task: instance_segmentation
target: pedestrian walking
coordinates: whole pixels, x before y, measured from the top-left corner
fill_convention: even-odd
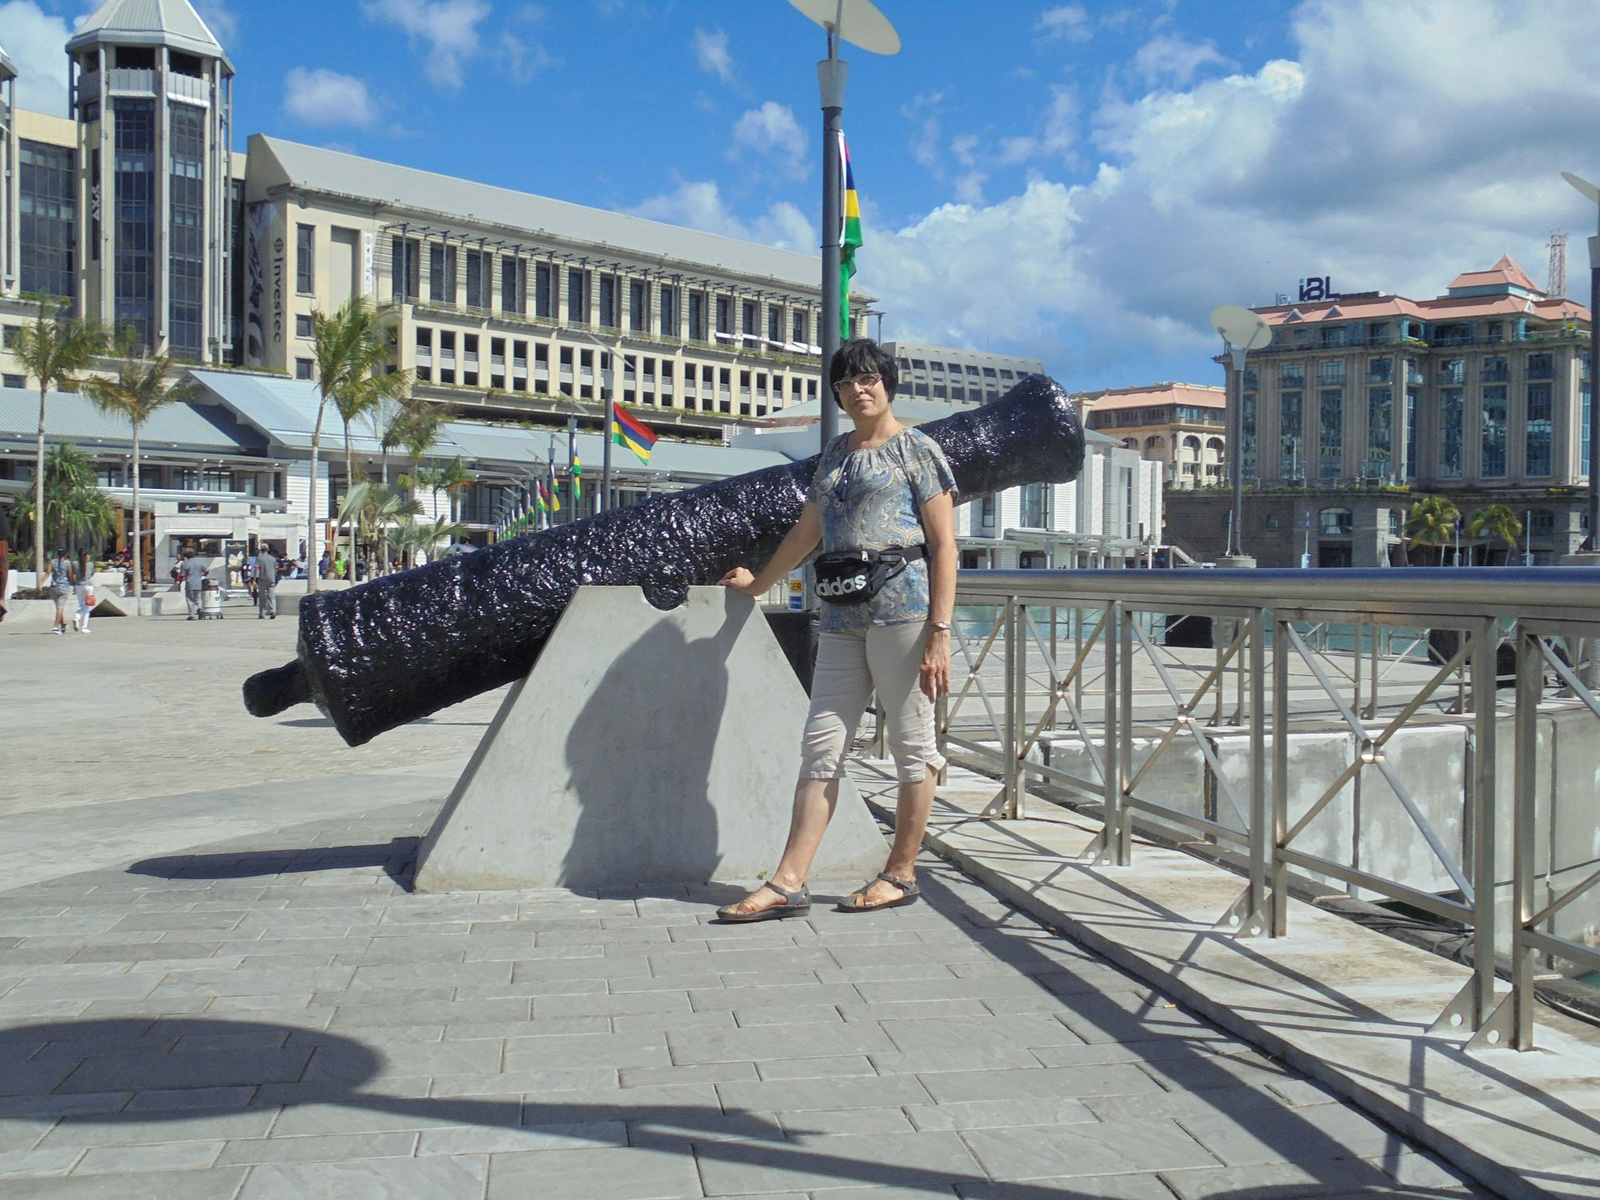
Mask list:
[[[8,514],[8,506],[0,506],[0,620],[4,620],[7,610],[5,604],[9,582],[9,556],[11,544],[14,540],[14,534]]]
[[[77,579],[76,570],[63,548],[58,548],[54,551],[49,567],[49,591],[56,608],[52,633],[60,635],[65,633],[67,608],[74,595]]]
[[[277,604],[275,591],[277,579],[278,565],[275,556],[263,546],[255,557],[255,575],[256,597],[258,608],[258,619],[275,619]]]
[[[97,602],[94,590],[92,564],[86,555],[81,563],[75,585],[78,606],[74,622],[75,629],[82,634],[90,633],[90,618]]]
[[[940,447],[928,435],[899,423],[890,407],[898,382],[897,360],[871,339],[854,339],[842,345],[829,364],[830,387],[855,429],[834,439],[822,453],[802,515],[758,575],[738,566],[719,582],[758,598],[801,563],[820,540],[825,552],[816,559],[817,592],[824,599],[819,646],[788,840],[776,870],[743,900],[717,910],[723,922],[748,922],[802,914],[811,908],[806,879],[837,801],[844,759],[870,694],[875,689],[886,712],[887,736],[899,784],[895,836],[885,869],[838,905],[844,911],[861,912],[913,903],[920,893],[913,872],[944,760],[937,750],[932,703],[949,689],[949,647],[957,568],[953,523],[954,476]]]
[[[252,552],[247,557],[241,572],[243,582],[249,594],[252,603],[258,603],[257,586],[256,576],[259,552]]]
[[[201,614],[202,594],[207,570],[193,550],[187,550],[181,568],[188,614],[187,620],[198,620]]]

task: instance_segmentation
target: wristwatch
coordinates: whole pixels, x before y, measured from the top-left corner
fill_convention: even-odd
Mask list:
[[[947,621],[930,621],[929,624],[933,631],[949,633],[951,629],[951,624]]]

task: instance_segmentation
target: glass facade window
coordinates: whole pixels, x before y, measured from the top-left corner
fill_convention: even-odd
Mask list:
[[[23,140],[19,144],[20,186],[18,204],[20,244],[19,281],[22,294],[35,293],[70,299],[74,293],[75,202],[73,149]]]
[[[1580,473],[1586,477],[1590,472],[1591,400],[1591,388],[1588,382],[1580,384],[1581,430],[1580,449]]]
[[[1463,456],[1464,438],[1464,389],[1460,387],[1445,387],[1440,391],[1440,448],[1439,475],[1445,478],[1461,478],[1464,470]]]
[[[1320,385],[1329,386],[1342,386],[1345,380],[1345,365],[1343,361],[1335,361],[1320,363],[1318,377]]]
[[[1393,473],[1393,449],[1392,440],[1393,418],[1393,390],[1387,386],[1378,387],[1368,388],[1367,435],[1367,462],[1365,474],[1369,477],[1387,477]]]
[[[587,324],[589,320],[589,308],[587,282],[587,271],[581,268],[569,267],[567,271],[567,319],[570,324]]]
[[[455,305],[456,299],[457,249],[451,245],[435,243],[430,246],[429,259],[429,299],[436,303]]]
[[[1465,359],[1443,359],[1438,366],[1438,382],[1442,384],[1460,385],[1465,383]]]
[[[1036,529],[1048,528],[1048,503],[1050,488],[1048,484],[1030,484],[1023,487],[1021,497],[1021,516],[1022,524],[1025,528]]]
[[[1393,360],[1389,358],[1376,358],[1369,361],[1368,366],[1368,382],[1386,383],[1391,381],[1393,377]]]
[[[663,284],[658,292],[660,329],[663,335],[676,338],[679,334],[679,325],[677,305],[677,290],[674,286]]]
[[[1324,388],[1319,394],[1318,444],[1319,456],[1319,477],[1324,478],[1336,478],[1342,473],[1343,445],[1343,388]]]
[[[747,300],[741,303],[741,332],[746,335],[755,336],[757,332],[758,308],[757,301]]]
[[[1303,391],[1282,391],[1280,395],[1280,473],[1285,480],[1296,481],[1305,479],[1306,473],[1303,427]]]
[[[688,315],[688,336],[691,340],[702,341],[707,340],[706,302],[707,298],[705,292],[691,292],[689,296]]]
[[[802,345],[809,344],[809,313],[804,310],[796,310],[793,314],[792,328],[794,341]]]
[[[1492,356],[1484,359],[1482,365],[1481,380],[1487,382],[1505,381],[1509,379],[1509,372],[1507,360],[1504,356]]]
[[[420,244],[418,240],[396,236],[391,240],[391,294],[397,300],[417,300],[420,294]]]
[[[169,352],[173,358],[201,362],[203,350],[204,302],[206,110],[183,102],[169,105],[170,164],[169,169]]]
[[[1549,476],[1552,472],[1553,425],[1552,420],[1552,385],[1548,383],[1530,383],[1527,389],[1525,434],[1525,453],[1524,474],[1530,476]]]
[[[468,249],[465,254],[465,302],[468,307],[482,310],[490,308],[490,274],[491,270],[490,255],[483,251]]]
[[[1280,366],[1279,375],[1280,388],[1303,388],[1305,380],[1305,368],[1303,362],[1293,364],[1284,364]]]
[[[620,325],[617,279],[614,275],[604,274],[599,277],[599,292],[598,296],[599,306],[599,325],[608,328],[616,328]]]
[[[1241,478],[1247,482],[1254,482],[1257,478],[1258,445],[1257,426],[1258,403],[1257,394],[1253,389],[1241,393],[1240,416],[1240,444],[1238,462]],[[1254,380],[1248,377],[1255,375],[1253,371],[1247,373],[1246,383],[1253,384]]]
[[[718,333],[727,334],[732,334],[732,302],[731,297],[719,296],[715,300],[715,328]]]
[[[1532,380],[1550,380],[1554,378],[1554,366],[1553,355],[1546,353],[1528,355],[1527,361],[1527,379]]]
[[[1483,388],[1481,414],[1481,475],[1485,477],[1501,477],[1507,474],[1507,389],[1503,384]]]
[[[300,294],[310,294],[314,292],[314,227],[306,224],[296,224],[296,288]]]
[[[1405,430],[1405,459],[1401,476],[1414,479],[1417,475],[1417,453],[1419,389],[1409,386],[1406,390]]]
[[[115,324],[131,326],[138,344],[154,348],[154,289],[155,281],[154,258],[155,216],[154,203],[156,102],[149,99],[117,97],[112,100],[114,127],[115,251],[113,267],[113,316]]]
[[[543,318],[554,318],[554,309],[552,269],[550,264],[540,263],[535,266],[535,316]]]
[[[648,293],[648,286],[644,281],[632,280],[629,285],[629,329],[638,332],[649,332]]]
[[[514,314],[526,313],[526,260],[512,255],[503,255],[500,260],[501,268],[501,308],[503,312]]]
[[[782,342],[782,309],[777,306],[769,306],[767,313],[767,339],[771,342]]]

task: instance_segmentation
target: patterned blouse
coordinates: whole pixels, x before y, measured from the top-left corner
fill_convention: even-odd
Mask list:
[[[875,448],[851,451],[847,433],[832,441],[821,456],[808,499],[818,505],[823,522],[822,551],[916,545],[927,541],[919,508],[930,499],[956,490],[953,474],[941,448],[930,436],[906,427]],[[852,632],[872,626],[925,621],[929,613],[929,567],[925,558],[910,564],[865,604],[849,605],[822,604],[821,632]]]

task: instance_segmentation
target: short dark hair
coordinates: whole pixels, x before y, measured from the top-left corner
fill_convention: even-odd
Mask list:
[[[843,343],[835,353],[829,365],[828,385],[835,401],[843,407],[833,386],[843,379],[865,373],[875,373],[881,375],[887,396],[892,403],[898,384],[898,369],[896,361],[880,344],[870,338],[856,338]]]

